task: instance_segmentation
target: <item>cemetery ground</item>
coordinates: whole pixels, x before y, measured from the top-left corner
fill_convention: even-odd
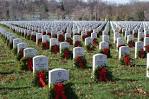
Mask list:
[[[36,46],[35,42],[26,39],[16,33],[14,33],[15,36],[20,38],[24,41],[29,44],[29,47],[32,47],[37,49],[39,54],[48,56],[49,60],[49,69],[58,68],[64,68],[70,71],[70,79],[69,81],[72,85],[72,87],[78,99],[120,99],[118,98],[127,99],[125,98],[132,99],[136,99],[134,98],[141,99],[147,99],[149,96],[149,86],[146,85],[149,83],[149,80],[145,77],[146,75],[146,59],[137,59],[133,61],[135,61],[135,65],[134,67],[130,67],[122,65],[120,65],[118,58],[118,53],[116,52],[116,48],[113,42],[113,34],[111,30],[110,34],[111,48],[111,53],[112,57],[108,59],[108,66],[114,77],[113,81],[109,82],[98,82],[98,83],[93,79],[91,78],[92,68],[92,59],[93,55],[99,53],[99,48],[97,47],[95,51],[89,52],[85,51],[85,56],[87,60],[87,63],[89,68],[83,69],[79,69],[75,67],[73,67],[73,60],[65,60],[60,57],[60,54],[51,54],[50,50],[42,50],[41,46]],[[36,86],[33,85],[33,76],[32,72],[28,71],[25,71],[21,70],[20,63],[16,58],[16,57],[13,53],[13,51],[8,48],[6,43],[4,39],[0,37],[0,99],[32,99],[30,98],[37,99],[47,99],[49,93],[48,86],[44,88],[40,88]],[[0,25],[0,27],[2,27],[13,33],[13,31],[2,25]],[[131,49],[131,55],[134,59],[134,49],[135,48]],[[101,41],[101,38],[98,38],[99,41]],[[72,49],[74,47],[71,47],[71,51]],[[73,95],[72,98],[73,99]]]

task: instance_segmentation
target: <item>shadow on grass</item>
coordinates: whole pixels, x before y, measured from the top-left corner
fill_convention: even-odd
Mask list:
[[[146,67],[146,65],[134,65],[137,67]]]
[[[134,79],[124,78],[125,79],[115,78],[114,81],[123,81],[128,82],[126,81],[131,82],[133,82],[141,80],[144,80],[142,79],[137,79],[139,80]]]
[[[14,71],[6,72],[1,72],[0,70],[0,75],[7,75],[15,73]]]
[[[0,94],[4,95],[9,93],[10,92],[17,90],[19,90],[31,88],[30,86],[27,86],[23,87],[0,87]]]

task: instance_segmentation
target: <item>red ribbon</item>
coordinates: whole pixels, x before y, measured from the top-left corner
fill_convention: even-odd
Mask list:
[[[106,68],[105,67],[101,67],[98,72],[99,75],[98,78],[99,76],[98,80],[101,81],[107,81],[107,72],[108,72]]]
[[[133,41],[129,41],[128,44],[129,47],[134,47],[135,46],[135,42]]]
[[[64,50],[64,58],[67,59],[70,57],[70,51],[68,50]]]
[[[130,65],[130,59],[129,55],[125,55],[123,60],[124,60],[125,65]]]
[[[145,53],[143,47],[141,50],[140,48],[139,55],[137,55],[141,58],[144,58],[145,57]]]
[[[82,36],[83,42],[85,39],[86,38],[89,36],[85,34]]]
[[[60,42],[63,42],[64,41],[64,37],[61,33],[58,38],[59,43]]]
[[[45,80],[46,82],[45,73],[43,72],[38,72],[37,75],[38,79],[38,83],[40,87],[42,87],[46,86]]]
[[[53,45],[51,48],[51,52],[54,52],[52,53],[57,54],[59,51],[59,46],[57,45]]]
[[[51,39],[51,33],[47,33],[47,34]]]
[[[42,42],[43,48],[44,49],[49,49],[49,42],[47,41],[43,43]]]
[[[29,58],[27,61],[28,70],[33,71],[33,63],[32,58]]]
[[[75,63],[77,63],[78,64],[80,68],[84,68],[86,64],[85,62],[85,58],[84,60],[83,56],[78,56],[77,58],[76,56]]]
[[[103,50],[103,54],[107,55],[108,57],[109,52],[109,48],[104,48]]]
[[[66,41],[67,42],[71,45],[73,44],[73,40],[71,38],[67,38]]]
[[[93,44],[94,46],[98,45],[98,42],[96,38],[93,39]]]
[[[46,35],[46,32],[43,32],[42,35]]]
[[[148,45],[146,46],[145,47],[145,51],[149,52],[149,45]]]
[[[55,98],[53,99],[67,99],[66,94],[65,96],[65,91],[64,84],[62,83],[58,83],[54,85]]]
[[[146,37],[149,37],[149,34],[146,34]]]
[[[80,41],[76,41],[74,45],[76,47],[81,47],[81,42]]]

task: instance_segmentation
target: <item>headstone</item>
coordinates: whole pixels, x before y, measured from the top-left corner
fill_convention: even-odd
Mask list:
[[[40,33],[36,33],[36,42],[37,46],[41,41],[42,43],[42,34]]]
[[[26,48],[25,47],[24,52],[23,56],[24,55],[23,57],[26,58],[31,58],[37,55],[37,50],[33,48]]]
[[[69,80],[69,71],[61,68],[55,68],[57,69],[53,69],[49,71],[49,88],[51,84],[53,84],[65,81]]]
[[[69,33],[65,33],[65,40],[67,40],[67,38],[71,38],[71,34]]]
[[[144,50],[148,52],[149,52],[149,37],[145,37],[144,40]]]
[[[109,42],[109,35],[102,35],[102,41]]]
[[[13,39],[13,48],[16,48],[18,43],[21,43],[23,41],[19,38],[15,38],[17,39]]]
[[[73,58],[76,58],[78,56],[84,56],[84,48],[80,47],[77,47],[73,48]]]
[[[93,55],[93,73],[97,67],[102,66],[106,66],[107,64],[107,56],[103,54],[99,53],[101,54],[97,54]]]
[[[119,60],[124,56],[122,55],[127,55],[125,54],[129,55],[130,51],[129,52],[129,47],[127,46],[121,46],[119,50]]]
[[[91,37],[87,37],[86,39],[85,37],[85,46],[90,45],[88,44],[93,44],[93,39]]]
[[[57,39],[58,38],[51,38],[50,41],[50,48],[54,45],[58,45],[59,47],[59,43]]]
[[[97,34],[98,33],[94,32],[92,34],[91,32],[91,37],[92,39],[97,38]]]
[[[144,33],[142,32],[138,32],[138,41],[143,41],[144,37]]]
[[[144,48],[143,42],[141,41],[137,41],[139,42],[135,42],[135,58],[139,57],[138,56],[137,54],[139,53],[137,52]]]
[[[41,71],[48,71],[48,57],[41,55],[33,57],[33,73]]]
[[[123,40],[121,40],[123,39],[119,37],[118,39],[117,37],[117,43],[116,47],[118,47],[125,44]]]
[[[49,40],[50,40],[48,35],[42,35],[42,43],[49,42]]]
[[[147,66],[146,71],[146,75],[149,79],[149,53],[147,53]]]
[[[134,41],[134,39],[132,35],[127,35],[127,43],[128,45],[129,41]]]
[[[127,36],[132,34],[129,32],[131,31],[126,30],[125,33],[125,39],[127,39]]]
[[[81,39],[80,35],[74,35],[73,38],[73,43],[74,45],[76,41],[81,41]]]
[[[120,33],[116,32],[114,32],[114,43],[116,43],[118,37],[119,38],[120,37]]]
[[[99,49],[109,48],[109,44],[110,43],[106,42],[103,41],[99,43]]]
[[[60,45],[60,53],[62,53],[62,50],[66,48],[70,48],[68,47],[70,46],[68,42],[61,42]]]
[[[27,48],[27,43],[18,43],[17,46],[17,52],[18,54],[20,50],[23,49]]]

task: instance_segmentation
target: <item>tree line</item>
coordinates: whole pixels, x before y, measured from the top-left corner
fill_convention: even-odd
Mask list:
[[[133,0],[128,4],[123,5],[111,4],[104,2],[101,0],[86,0],[86,2],[83,1],[85,0],[0,0],[0,19],[9,20],[31,20],[36,19],[40,20],[57,19],[62,19],[81,20],[102,20],[106,19],[111,20],[136,20],[140,21],[144,20],[148,20],[148,16],[149,10],[148,12],[149,2],[135,2],[135,0]]]

